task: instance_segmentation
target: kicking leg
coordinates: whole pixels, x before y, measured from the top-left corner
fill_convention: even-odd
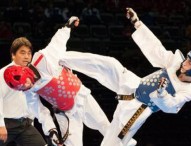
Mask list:
[[[89,53],[83,53],[71,51],[65,53],[63,59],[60,60],[59,64],[63,66],[66,66],[72,69],[82,73],[90,77],[95,79],[103,85],[118,94],[127,94],[131,93],[137,88],[139,84],[140,78],[130,71],[125,68],[119,61],[112,57],[111,57],[100,55]]]

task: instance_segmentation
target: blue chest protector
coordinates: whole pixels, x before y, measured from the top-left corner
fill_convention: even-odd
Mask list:
[[[140,84],[135,93],[135,97],[138,98],[136,99],[142,102],[151,108],[152,111],[155,112],[159,110],[160,110],[151,100],[149,96],[150,93],[154,91],[158,88],[158,81],[159,81],[161,77],[163,77],[167,78],[168,82],[168,85],[166,89],[168,93],[172,95],[172,97],[175,93],[174,87],[173,87],[168,75],[166,69],[162,69],[160,70],[155,72],[145,77],[141,80]]]

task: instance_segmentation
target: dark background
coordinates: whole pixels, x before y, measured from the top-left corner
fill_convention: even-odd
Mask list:
[[[48,43],[50,39],[56,31],[59,28],[72,16],[78,16],[81,20],[80,26],[71,32],[71,37],[67,45],[68,50],[73,50],[85,52],[90,52],[105,55],[112,56],[118,59],[126,67],[141,77],[149,74],[156,70],[146,59],[132,40],[131,35],[134,30],[133,25],[125,18],[125,7],[132,7],[137,13],[139,17],[154,33],[161,41],[167,50],[173,50],[180,49],[184,55],[190,50],[191,28],[191,8],[191,2],[188,0],[133,0],[35,0],[1,0],[0,5],[0,64],[1,68],[10,62],[9,50],[11,43],[16,37],[25,36],[32,42],[35,51],[44,48]],[[160,112],[154,113],[139,130],[134,137],[138,142],[138,146],[191,146],[191,118],[190,103],[186,103],[178,114],[167,114]],[[112,116],[117,104],[114,93],[102,86],[96,81],[79,73],[77,74],[85,85],[92,90],[92,94],[103,109],[111,122]],[[99,146],[103,137],[97,131],[89,129],[85,126],[84,133],[84,146]],[[41,132],[41,128],[36,120],[35,124]],[[45,105],[49,107],[51,106],[43,100],[42,100]]]

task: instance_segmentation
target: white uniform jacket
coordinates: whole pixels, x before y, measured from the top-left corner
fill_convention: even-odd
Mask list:
[[[191,83],[189,83],[181,82],[177,77],[176,72],[179,68],[184,59],[181,52],[177,49],[174,55],[172,51],[170,51],[166,50],[162,44],[150,30],[143,24],[141,24],[141,26],[134,32],[132,36],[134,40],[141,50],[146,57],[154,67],[164,68],[166,69],[171,82],[174,88],[176,93],[173,96],[167,93],[162,96],[164,97],[157,97],[157,93],[156,91],[152,93],[151,92],[150,98],[151,96],[152,100],[159,108],[165,112],[172,113],[177,113],[185,103],[191,100]]]
[[[70,134],[65,142],[65,145],[79,146],[83,145],[82,139],[83,129],[83,123],[90,128],[98,130],[104,135],[108,126],[109,126],[109,122],[106,116],[96,101],[92,96],[90,90],[81,84],[80,88],[74,98],[74,106],[70,109],[65,111],[65,113],[68,117],[70,122],[69,126],[69,130]],[[33,58],[32,63],[40,73],[41,77],[28,92],[38,92],[41,88],[46,87],[46,84],[50,82],[53,78],[57,78],[61,73],[63,66],[59,65],[59,59],[63,57],[66,51],[66,44],[70,36],[71,29],[66,27],[62,27],[64,28],[59,29],[52,38],[50,42],[47,47],[35,53]],[[61,114],[56,114],[57,119],[62,135],[65,134],[67,127],[66,117]],[[47,100],[54,106],[60,108],[56,104],[58,103],[51,100],[54,99],[50,96]],[[65,88],[65,84],[58,87]],[[53,86],[51,91],[55,91]],[[47,92],[51,90],[48,88]],[[48,97],[44,97],[45,99]]]
[[[153,102],[163,111],[169,113],[177,113],[185,103],[191,100],[191,84],[189,83],[182,82],[177,78],[176,73],[180,66],[183,60],[183,56],[179,50],[176,51],[174,55],[172,51],[167,51],[161,43],[151,31],[141,22],[141,26],[134,32],[132,36],[134,40],[141,50],[146,57],[154,67],[166,68],[167,72],[169,76],[173,86],[176,92],[173,96],[167,93],[165,94],[163,98],[158,98],[156,92],[151,93],[150,96]],[[141,79],[134,74],[130,71],[125,68],[115,59],[111,57],[102,56],[89,53],[83,53],[70,51],[65,53],[65,56],[59,61],[61,65],[65,65],[74,70],[78,71],[98,80],[100,83],[118,94],[126,94],[128,95],[133,93],[139,85]]]
[[[16,63],[13,62],[8,65],[4,67],[0,70],[0,126],[5,126],[4,119],[5,118],[10,118],[17,119],[22,117],[34,118],[35,116],[42,125],[43,130],[46,136],[47,135],[50,133],[48,131],[53,128],[55,128],[52,118],[48,109],[42,105],[42,104],[37,94],[32,94],[30,95],[26,94],[25,96],[24,92],[15,90],[10,88],[6,83],[4,79],[4,72],[7,67]]]
[[[58,77],[60,74],[63,68],[63,67],[59,65],[59,59],[63,57],[66,51],[66,44],[68,40],[70,37],[70,33],[71,29],[66,27],[62,27],[64,28],[59,29],[52,38],[50,42],[47,46],[47,47],[35,53],[33,58],[32,63],[37,69],[41,76],[41,77],[28,92],[36,92],[43,87],[54,77]],[[77,93],[81,95],[81,94],[85,96],[89,94],[90,94],[91,91],[87,88],[82,85],[81,86],[80,91],[83,90],[83,92]],[[75,98],[75,104],[83,104],[84,100],[83,98]],[[39,62],[38,60],[41,55],[43,55],[43,57]],[[74,108],[71,112],[75,112]],[[37,65],[34,64],[37,62]]]

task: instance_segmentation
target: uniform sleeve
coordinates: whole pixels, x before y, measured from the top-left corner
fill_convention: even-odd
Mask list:
[[[64,28],[59,29],[52,38],[50,42],[47,46],[47,47],[41,50],[40,50],[33,55],[32,64],[36,66],[38,70],[42,73],[49,74],[54,74],[54,72],[58,72],[55,70],[57,70],[59,66],[58,63],[59,59],[63,57],[63,55],[66,51],[66,44],[70,36],[70,33],[71,29],[66,27],[62,27]],[[39,59],[42,54],[43,56],[43,58],[39,60]],[[38,64],[37,66],[34,64]]]
[[[58,64],[59,59],[63,57],[63,55],[66,51],[66,44],[70,36],[70,33],[71,29],[66,27],[62,27],[64,28],[59,29],[52,38],[50,42],[47,46],[47,47],[41,50],[34,54],[34,56],[32,62],[34,63],[36,62],[38,58],[35,57],[39,55],[35,55],[38,54],[36,53],[41,54],[44,56],[43,59],[45,62],[46,63],[42,63],[42,61],[40,61],[43,66],[45,66],[39,69],[42,70],[42,68],[46,70],[48,67],[49,72],[54,72],[54,70],[58,68],[59,65]]]
[[[45,49],[41,50],[41,51],[46,57],[47,58],[53,61],[58,63],[58,59],[62,57],[65,52],[67,48],[66,47],[67,42],[70,37],[70,33],[71,29],[66,27],[62,27],[64,28],[59,29],[52,38],[50,42]]]
[[[42,104],[38,95],[38,94],[33,93],[29,91],[24,93],[26,93],[27,102],[29,110],[30,114],[31,113],[38,119],[39,123],[43,124],[42,125],[42,128],[45,135],[48,135],[49,133],[48,131],[53,128],[57,128],[56,127],[50,114],[50,111]]]
[[[174,54],[170,51],[166,50],[158,38],[141,22],[141,24],[137,30],[132,34],[132,37],[136,44],[138,45],[142,52],[153,66],[156,67],[162,68],[166,68],[171,65],[172,59],[173,61]],[[173,47],[172,49],[174,49]]]
[[[129,94],[127,93],[131,91],[129,90],[134,90],[138,85],[140,81],[140,78],[136,76],[136,75],[129,71],[124,67],[122,65],[119,61],[112,57],[100,55],[89,53],[84,53],[72,51],[67,51],[64,55],[62,59],[60,59],[59,64],[67,67],[82,73],[90,77],[95,79],[103,85],[113,91],[119,94]]]
[[[163,112],[170,113],[178,113],[179,111],[185,103],[191,100],[189,94],[183,91],[179,92],[176,93],[175,96],[170,95],[167,91],[163,93],[159,98],[157,92],[158,91],[154,91],[154,92],[150,94],[151,99]]]
[[[3,126],[5,126],[4,120],[3,107],[3,91],[1,85],[0,87],[0,127]]]

